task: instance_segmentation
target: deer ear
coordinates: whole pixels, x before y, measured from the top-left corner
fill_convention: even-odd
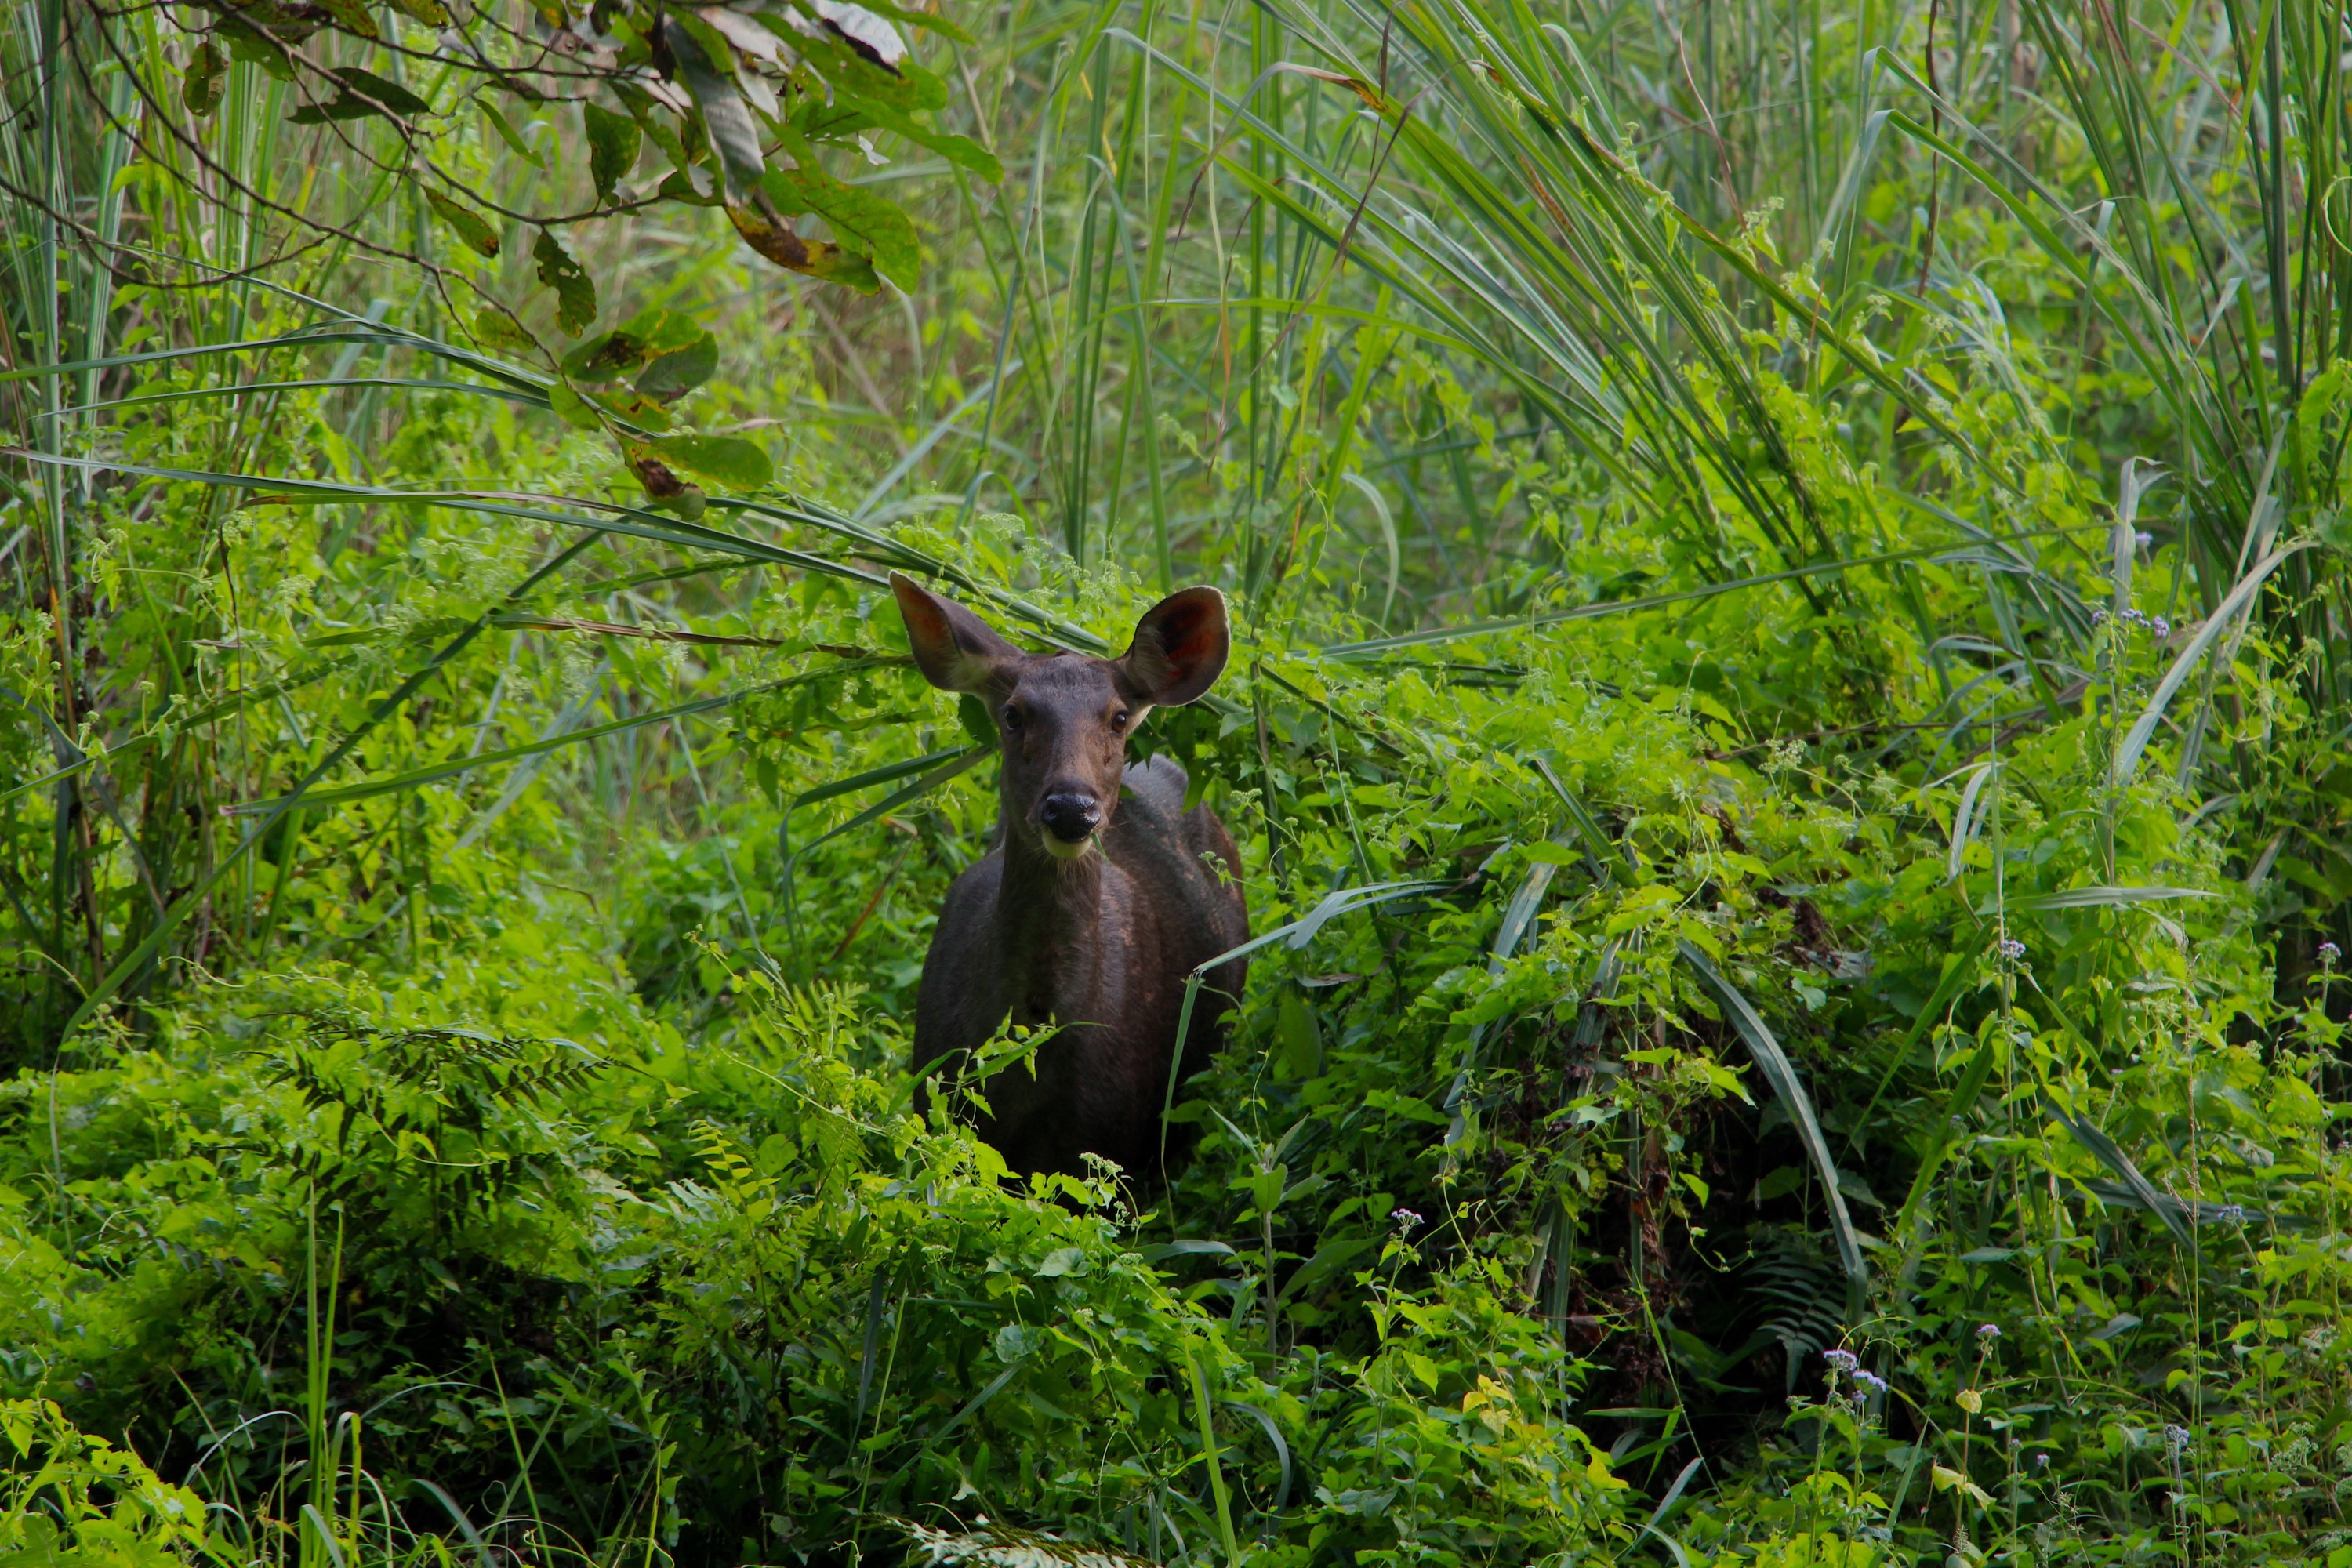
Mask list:
[[[903,574],[895,572],[889,576],[918,668],[933,687],[978,696],[1007,682],[1007,668],[1025,657],[961,605],[931,594]]]
[[[1198,586],[1179,591],[1162,600],[1139,618],[1129,650],[1119,660],[1121,684],[1134,697],[1155,707],[1188,704],[1208,692],[1225,667],[1230,650],[1224,595],[1213,586]]]

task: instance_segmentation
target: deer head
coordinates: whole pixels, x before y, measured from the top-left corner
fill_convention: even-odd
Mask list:
[[[1109,822],[1118,800],[1126,742],[1151,708],[1189,704],[1208,691],[1226,664],[1230,643],[1223,596],[1214,586],[1190,587],[1165,597],[1139,618],[1129,650],[1114,660],[1065,653],[1034,656],[1010,644],[967,609],[895,573],[890,577],[918,667],[932,686],[977,698],[995,718],[1003,758],[1001,790],[1005,827],[1061,860],[1083,857]]]

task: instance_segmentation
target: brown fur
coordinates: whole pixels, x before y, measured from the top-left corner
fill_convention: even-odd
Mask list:
[[[1187,973],[1247,939],[1247,918],[1234,840],[1205,805],[1185,812],[1186,774],[1164,756],[1129,765],[1125,744],[1150,708],[1192,701],[1207,690],[1225,663],[1227,637],[1222,596],[1212,588],[1185,589],[1145,614],[1129,651],[1116,660],[1022,653],[962,608],[895,575],[893,581],[919,666],[934,685],[979,697],[998,721],[1003,756],[1000,820],[992,848],[950,887],[926,961],[918,998],[914,1063],[950,1075],[1003,1023],[1064,1026],[1036,1054],[1034,1076],[1017,1067],[995,1074],[982,1090],[992,1111],[978,1128],[1013,1170],[1081,1172],[1086,1153],[1112,1159],[1132,1176],[1158,1175],[1161,1124]],[[1178,1078],[1190,1074],[1213,1049],[1246,973],[1237,960],[1210,972],[1201,989]]]

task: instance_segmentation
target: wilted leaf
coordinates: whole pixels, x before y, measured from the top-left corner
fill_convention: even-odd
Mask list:
[[[685,482],[647,447],[633,443],[628,446],[628,465],[652,501],[691,521],[701,516],[706,509],[706,497],[698,488]]]
[[[731,437],[678,436],[661,437],[649,444],[666,463],[704,479],[738,489],[753,490],[767,485],[772,478],[772,467],[765,451],[751,440]]]
[[[642,340],[624,327],[586,341],[563,356],[560,365],[566,378],[589,384],[619,380],[644,362],[644,345]]]
[[[614,201],[617,183],[634,168],[641,151],[642,133],[636,121],[628,116],[615,113],[593,103],[583,103],[583,118],[590,144],[592,179],[601,200]]]
[[[727,211],[740,236],[759,254],[787,269],[837,282],[865,293],[878,293],[880,285],[868,258],[829,242],[807,240],[796,234],[788,225],[751,207],[730,204]]]
[[[577,335],[585,331],[597,316],[596,292],[593,280],[548,229],[541,229],[532,249],[538,279],[557,293],[558,322],[567,333]]]
[[[867,0],[853,8],[875,16],[903,26],[917,27],[969,47],[975,42],[971,35],[942,15],[906,8],[879,0]]]
[[[184,78],[182,98],[184,105],[193,116],[202,117],[210,114],[217,105],[225,87],[226,60],[220,47],[208,38],[199,46],[192,57]]]
[[[497,230],[481,216],[438,192],[428,189],[425,194],[435,212],[470,248],[486,257],[496,257],[500,251],[500,238]]]
[[[863,58],[876,65],[895,71],[905,62],[908,53],[907,46],[891,24],[867,8],[838,0],[808,0],[812,9],[826,26],[841,37]]]
[[[816,164],[812,149],[797,171],[772,170],[762,179],[762,189],[778,214],[813,212],[824,217],[845,246],[859,247],[871,258],[872,268],[909,291],[919,282],[920,268],[919,244],[912,223],[904,211],[872,191],[836,180]]]
[[[358,37],[372,40],[381,38],[381,29],[363,0],[316,0],[317,4],[329,13],[343,29]]]
[[[668,356],[694,353],[708,343],[715,367],[716,340],[685,312],[657,309],[643,312],[612,331],[587,341],[563,357],[562,367],[565,375],[572,380],[594,383],[615,381],[644,365]]]

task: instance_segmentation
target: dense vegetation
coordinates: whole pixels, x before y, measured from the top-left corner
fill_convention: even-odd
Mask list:
[[[2341,944],[2350,943],[2352,205],[2346,12],[2318,0],[1630,5],[1277,0],[1219,8],[1024,0],[937,14],[784,0],[665,10],[654,0],[7,0],[0,165],[0,1563],[2352,1563],[2352,1199]],[[921,683],[883,582],[912,572],[1034,646],[1105,651],[1171,585],[1223,585],[1238,646],[1213,699],[1150,721],[1241,842],[1258,950],[1230,1045],[1175,1097],[1176,1181],[1016,1177],[908,1078],[912,993],[939,898],[995,823],[990,720]]]

